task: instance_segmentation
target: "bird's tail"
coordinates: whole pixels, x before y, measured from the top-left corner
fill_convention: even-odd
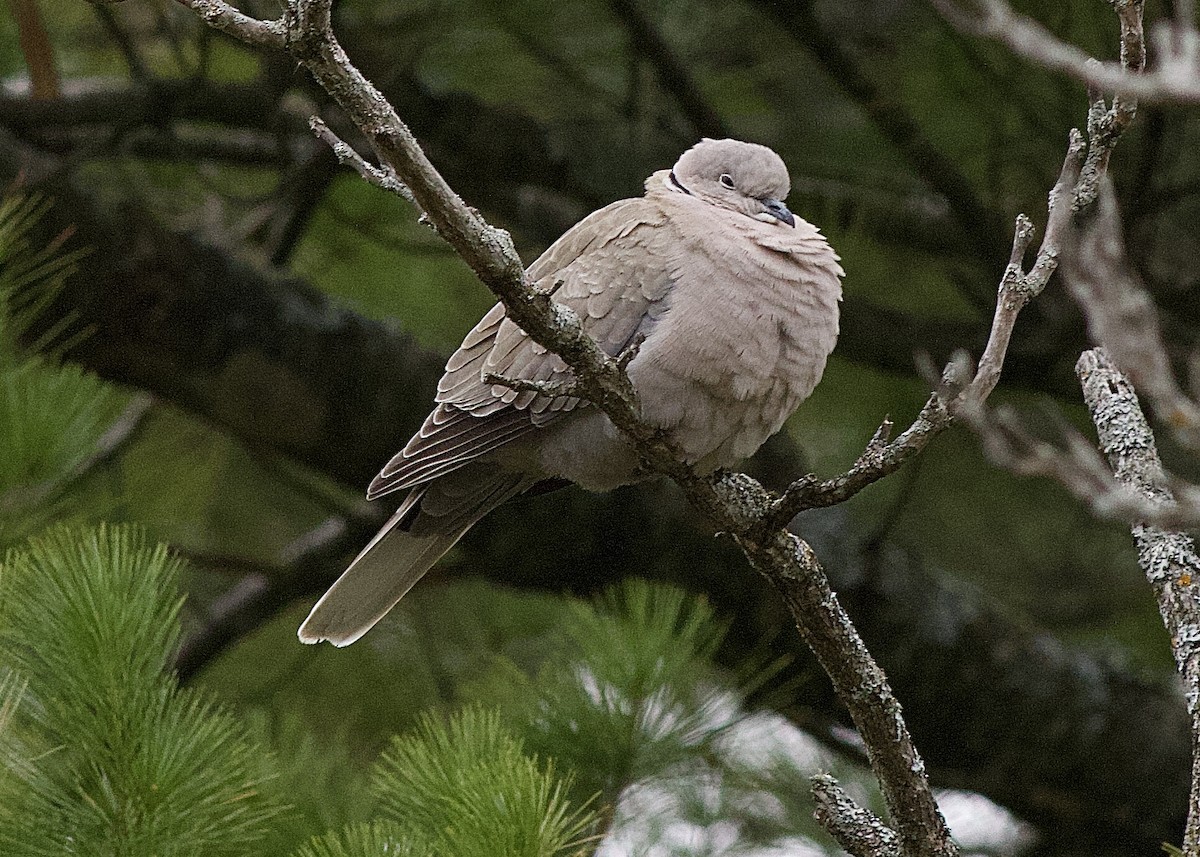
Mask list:
[[[470,466],[413,489],[395,514],[373,538],[314,607],[297,633],[303,643],[316,643],[326,639],[338,647],[350,645],[372,628],[409,590],[476,522],[496,507],[530,486],[530,479],[482,464]]]

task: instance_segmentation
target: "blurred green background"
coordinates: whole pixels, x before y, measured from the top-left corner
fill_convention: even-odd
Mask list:
[[[442,361],[493,299],[408,205],[363,183],[306,131],[313,112],[362,147],[317,86],[284,57],[247,50],[165,0],[99,5],[63,0],[13,0],[0,18],[0,165],[30,252],[65,264],[8,284],[0,426],[0,539],[11,548],[55,521],[132,523],[185,556],[182,676],[255,721],[302,773],[284,781],[317,832],[371,815],[352,800],[379,750],[426,711],[451,712],[472,701],[518,712],[514,688],[541,683],[582,603],[623,580],[648,578],[700,594],[729,633],[696,656],[713,671],[677,680],[716,693],[738,721],[780,717],[818,742],[776,747],[757,769],[705,758],[702,740],[642,773],[632,761],[603,793],[618,821],[604,853],[728,853],[828,847],[807,816],[805,775],[827,765],[866,785],[843,714],[760,581],[662,485],[591,497],[574,490],[512,503],[476,531],[369,636],[349,650],[299,646],[295,626],[388,509],[359,501],[366,482],[421,421]],[[335,26],[353,60],[388,95],[457,192],[514,237],[527,262],[588,211],[628,195],[702,136],[735,136],[773,146],[792,170],[791,210],[822,228],[846,267],[843,336],[820,388],[749,470],[777,486],[809,470],[826,477],[848,468],[885,415],[906,427],[929,393],[916,362],[982,347],[1018,211],[1040,222],[1072,128],[1086,121],[1084,88],[953,30],[922,2],[612,1],[418,2],[345,0],[334,5]],[[950,789],[957,831],[984,817],[980,851],[1038,854],[1141,853],[1180,836],[1188,746],[1162,627],[1124,527],[1098,523],[1057,487],[990,467],[972,434],[954,428],[911,466],[834,511],[800,519],[903,701],[937,786]],[[1112,163],[1133,262],[1156,298],[1177,357],[1187,359],[1200,321],[1200,168],[1195,110],[1149,108],[1121,142]],[[1070,367],[1087,341],[1078,312],[1055,283],[1021,319],[998,399],[1053,431],[1056,413],[1087,429]],[[1117,19],[1100,0],[1019,4],[1059,35],[1106,60],[1117,54]],[[649,823],[657,781],[689,764],[721,769],[727,788],[698,789],[695,770],[670,787],[674,811],[700,832],[690,839]],[[784,802],[771,825],[746,807],[747,793]],[[1185,476],[1196,468],[1167,443],[1163,454]],[[274,18],[277,4],[256,1],[241,8]],[[1025,822],[972,801],[982,793]],[[1147,3],[1149,20],[1172,12],[1171,3]]]

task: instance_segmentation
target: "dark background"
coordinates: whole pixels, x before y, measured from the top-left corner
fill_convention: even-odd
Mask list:
[[[54,329],[66,357],[120,387],[151,392],[154,404],[126,445],[73,489],[72,515],[138,521],[194,559],[182,673],[238,704],[294,713],[318,735],[345,729],[365,749],[437,700],[455,699],[457,681],[518,622],[497,604],[554,612],[554,600],[496,600],[494,588],[589,593],[632,575],[705,591],[732,628],[719,660],[734,669],[753,652],[794,653],[796,660],[757,700],[834,744],[843,712],[800,648],[779,607],[730,546],[712,537],[671,488],[659,484],[590,497],[575,489],[512,503],[476,529],[390,622],[423,623],[420,653],[383,632],[346,652],[298,646],[293,627],[387,509],[368,510],[356,497],[425,416],[443,359],[492,299],[404,203],[364,184],[306,131],[313,111],[356,142],[318,87],[284,57],[249,52],[167,1],[129,0],[109,7],[54,0],[0,14],[0,178],[53,198],[41,233],[87,253],[39,328]],[[737,136],[774,147],[792,169],[791,210],[823,228],[847,269],[842,335],[822,386],[748,468],[776,486],[809,470],[829,476],[848,466],[886,414],[905,426],[928,394],[915,359],[982,347],[1018,211],[1044,222],[1045,197],[1060,167],[1069,129],[1086,121],[1084,88],[955,31],[921,2],[381,2],[346,0],[335,6],[335,26],[352,59],[387,95],[454,188],[491,221],[510,230],[527,262],[589,210],[641,191],[641,181],[703,136]],[[1098,524],[1052,484],[1017,479],[988,465],[970,433],[953,429],[914,464],[840,508],[798,520],[894,684],[936,785],[982,792],[1034,826],[1042,854],[1150,853],[1181,834],[1187,784],[1188,732],[1160,622],[1123,527]],[[1133,262],[1153,293],[1180,361],[1190,353],[1200,312],[1200,171],[1195,110],[1148,108],[1121,141],[1112,165]],[[1078,312],[1055,282],[1022,316],[998,396],[1050,424],[1054,412],[1084,424],[1071,368],[1086,340]],[[1116,56],[1117,19],[1100,0],[1021,4],[1059,35],[1104,59]],[[345,528],[313,549],[294,540],[330,519]],[[1171,12],[1170,3],[1148,3],[1149,21]],[[489,582],[464,588],[450,583],[471,574]],[[279,10],[263,2],[245,7],[269,18]]]

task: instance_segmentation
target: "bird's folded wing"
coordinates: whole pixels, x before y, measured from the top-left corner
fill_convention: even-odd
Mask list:
[[[503,304],[497,304],[474,328],[448,362],[436,396],[438,406],[417,433],[374,480],[367,495],[372,498],[429,481],[558,418],[582,404],[578,397],[546,395],[483,382],[489,372],[507,378],[565,384],[572,380],[571,372],[561,359],[533,341],[505,315]],[[677,256],[676,235],[658,205],[651,200],[640,198],[617,202],[589,216],[566,233],[528,269],[529,278],[541,288],[554,291],[554,300],[578,312],[584,329],[608,355],[617,356],[666,311]]]

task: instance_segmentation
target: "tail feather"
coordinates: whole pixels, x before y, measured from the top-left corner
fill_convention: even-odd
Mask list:
[[[530,484],[519,476],[493,472],[489,478],[474,479],[468,488],[462,479],[447,478],[444,486],[440,480],[414,489],[393,516],[359,554],[341,576],[316,604],[298,631],[299,639],[306,644],[326,640],[339,647],[350,645],[369,631],[466,532],[487,513],[526,488]],[[423,511],[426,504],[437,511],[435,515]]]

